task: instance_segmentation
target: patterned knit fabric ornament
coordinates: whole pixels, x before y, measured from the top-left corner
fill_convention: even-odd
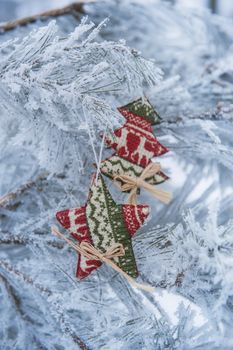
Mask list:
[[[146,120],[146,121],[152,125],[160,124],[161,118],[157,112],[150,103],[148,99],[145,97],[143,97],[124,106],[117,109],[126,117],[127,120],[127,114],[131,113],[131,114],[139,116]]]
[[[85,206],[78,208],[64,210],[57,213],[56,217],[63,227],[67,229],[72,235],[76,239],[80,242],[86,241],[92,245],[101,252],[105,252],[116,243],[121,243],[126,251],[124,256],[113,258],[114,263],[130,276],[134,278],[138,275],[136,264],[131,242],[131,238],[142,225],[149,214],[149,207],[146,205],[120,205],[115,203],[101,175],[96,179],[94,177],[90,190],[88,199]],[[94,270],[101,266],[102,263],[98,260],[89,259],[79,254],[77,270],[76,276],[81,279],[86,277]]]
[[[137,178],[141,175],[143,171],[152,161],[151,159],[154,157],[160,156],[168,152],[167,148],[160,144],[154,135],[152,125],[158,124],[161,119],[148,100],[144,97],[133,102],[118,109],[125,118],[126,122],[122,127],[114,131],[114,135],[110,134],[106,136],[105,141],[107,145],[111,147],[116,151],[114,155],[101,162],[100,168],[102,173],[113,179],[116,175],[128,175]],[[169,178],[162,172],[160,171],[147,179],[147,182],[153,185],[161,183],[167,180]]]

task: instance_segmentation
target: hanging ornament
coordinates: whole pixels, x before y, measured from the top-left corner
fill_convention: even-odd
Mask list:
[[[118,271],[122,270],[124,274],[133,278],[137,277],[138,273],[134,256],[131,239],[137,231],[143,224],[149,214],[149,207],[146,205],[122,205],[116,204],[107,188],[102,176],[100,174],[98,178],[94,178],[90,190],[88,199],[85,206],[78,208],[70,209],[59,211],[56,215],[57,219],[63,227],[69,231],[75,239],[79,241],[80,252],[78,256],[78,263],[76,276],[81,279],[86,277],[93,271],[100,267],[103,261],[110,260],[118,267]],[[84,248],[91,249],[92,253],[94,248],[94,254],[90,254]],[[56,234],[60,235],[58,231],[54,230]],[[117,248],[117,252],[114,253],[115,248]]]
[[[153,186],[147,185],[157,185],[169,179],[161,170],[157,163],[155,166],[151,158],[163,155],[169,150],[159,142],[154,135],[152,125],[159,123],[160,118],[147,99],[144,97],[118,109],[125,118],[127,122],[122,127],[114,131],[114,134],[110,134],[105,137],[106,144],[115,150],[115,154],[101,162],[100,169],[102,173],[117,181],[118,185],[122,191],[130,191],[131,195],[129,199],[129,203],[136,203],[136,194],[140,192],[138,191],[142,186],[163,202],[168,203],[171,199],[171,195],[165,191],[153,189]]]
[[[152,126],[158,124],[160,124],[161,120],[161,118],[157,112],[153,107],[147,98],[145,96],[143,97],[138,99],[124,106],[117,108],[126,119],[130,117],[130,114],[132,117],[137,116],[141,117],[141,118]]]
[[[152,158],[167,153],[168,149],[158,142],[153,133],[152,125],[159,123],[160,118],[147,99],[142,98],[118,109],[126,117],[126,122],[122,128],[115,130],[114,134],[102,139],[115,150],[115,154],[101,163],[93,179],[86,205],[76,208],[59,211],[55,216],[61,225],[70,232],[72,236],[79,244],[68,238],[55,227],[51,228],[53,233],[64,240],[74,249],[78,252],[78,259],[76,276],[82,280],[104,263],[109,265],[124,276],[132,286],[151,292],[155,289],[150,286],[138,283],[134,280],[138,275],[131,239],[149,215],[149,207],[145,205],[137,205],[137,195],[142,187],[164,203],[170,202],[171,194],[153,186],[169,179],[161,170],[160,164],[152,162]],[[129,192],[129,199],[128,204],[116,204],[107,188],[100,171],[116,182],[122,191]]]

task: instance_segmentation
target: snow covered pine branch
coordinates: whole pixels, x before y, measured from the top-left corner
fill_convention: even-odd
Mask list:
[[[5,136],[1,136],[1,143],[5,145],[17,131],[17,142],[26,142],[32,152],[38,157],[40,164],[52,172],[62,171],[66,165],[73,165],[75,173],[83,168],[83,162],[87,157],[86,148],[89,142],[87,135],[93,138],[101,131],[112,128],[118,125],[122,118],[113,107],[120,95],[126,97],[134,94],[139,95],[143,93],[143,87],[155,85],[161,77],[161,72],[152,61],[144,59],[138,52],[127,47],[123,41],[113,42],[99,40],[98,33],[107,22],[103,21],[96,29],[93,24],[84,19],[74,32],[65,37],[59,37],[58,28],[54,20],[48,26],[32,32],[20,42],[16,40],[5,43],[0,47],[1,57],[0,70],[1,74],[0,95],[2,99],[1,112],[3,123],[6,131]]]
[[[1,226],[0,247],[0,276],[1,346],[22,349],[66,349],[89,348],[95,350],[144,349],[148,350],[171,349],[232,350],[232,336],[233,306],[232,299],[232,211],[232,172],[233,166],[232,127],[232,68],[233,40],[232,21],[212,14],[204,10],[184,9],[179,4],[156,0],[145,1],[137,0],[100,1],[84,6],[84,11],[100,27],[96,28],[85,20],[76,29],[77,21],[66,15],[57,24],[39,21],[1,36],[0,85],[0,161],[1,193],[10,192],[9,201],[5,201],[0,213]],[[169,207],[163,208],[151,202],[153,217],[135,238],[134,247],[142,280],[167,290],[150,298],[127,287],[123,280],[104,266],[86,282],[78,283],[74,278],[76,258],[65,245],[52,237],[49,228],[56,209],[80,205],[85,202],[89,179],[90,163],[96,162],[91,148],[99,155],[101,139],[98,135],[123,123],[115,108],[142,94],[148,85],[155,85],[148,96],[164,118],[161,126],[156,128],[156,134],[173,152],[166,161],[171,172],[174,200]],[[123,41],[117,41],[126,35],[127,43],[147,57],[155,58],[166,73],[166,79],[160,82],[161,72],[152,61],[143,59],[139,53],[126,47]],[[188,303],[189,309],[181,305],[174,321],[169,312],[180,301]],[[42,176],[41,166],[52,173],[63,172],[57,176]],[[112,19],[108,27],[101,21],[110,14]],[[209,204],[219,202],[218,211]],[[84,176],[77,173],[84,168]],[[198,311],[197,318],[192,310]]]

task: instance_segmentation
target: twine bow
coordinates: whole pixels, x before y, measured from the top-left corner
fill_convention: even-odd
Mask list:
[[[81,242],[80,247],[82,249],[83,253],[84,256],[90,259],[99,260],[105,262],[105,260],[108,260],[117,257],[123,256],[125,255],[125,251],[123,245],[119,243],[116,243],[109,248],[105,253],[102,253],[96,249],[96,248],[86,241],[82,241],[84,242]]]
[[[150,192],[153,196],[161,201],[166,204],[167,204],[171,201],[172,197],[171,193],[157,188],[145,181],[145,180],[150,178],[160,171],[161,167],[159,163],[150,163],[143,171],[141,175],[137,178],[129,175],[118,175],[114,176],[114,181],[119,180],[123,182],[123,185],[121,185],[121,190],[124,192],[130,191],[129,197],[128,199],[128,203],[136,205],[137,203],[137,189],[141,187],[145,189]]]
[[[52,226],[51,230],[54,235],[63,239],[74,249],[78,252],[84,256],[89,259],[96,260],[107,263],[109,265],[116,271],[123,275],[132,286],[136,288],[144,290],[150,292],[154,292],[154,287],[147,285],[138,283],[130,276],[126,273],[111,260],[113,258],[125,255],[125,251],[123,245],[119,243],[116,243],[112,246],[104,253],[103,253],[96,249],[96,248],[86,241],[81,242],[80,245],[76,245],[73,241],[69,239],[64,235],[54,226]]]

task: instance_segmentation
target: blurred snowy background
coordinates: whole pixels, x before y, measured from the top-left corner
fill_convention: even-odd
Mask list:
[[[70,1],[64,0],[51,0],[47,1],[43,0],[41,1],[19,0],[0,0],[0,21],[7,21],[16,19],[37,14],[41,12],[49,10],[55,8],[64,6],[70,3]]]
[[[68,0],[48,0],[50,1],[43,0],[39,1],[23,0],[0,0],[0,21],[7,21],[32,15],[55,8],[64,6],[72,2]],[[184,7],[205,7],[211,9],[211,11],[220,15],[231,17],[233,17],[233,2],[230,0],[170,0],[166,0],[169,2],[179,4]],[[144,2],[146,5],[146,0]]]
[[[123,83],[123,91],[100,95],[113,109],[131,100],[144,90],[158,110],[164,121],[154,130],[162,143],[170,148],[171,153],[161,159],[162,164],[171,179],[166,187],[174,192],[174,201],[167,207],[160,205],[144,193],[140,199],[152,205],[152,218],[134,239],[134,246],[142,280],[157,286],[157,292],[152,296],[130,289],[121,278],[105,266],[87,281],[77,282],[74,278],[76,256],[49,234],[55,210],[84,204],[94,156],[85,133],[74,128],[83,119],[79,101],[71,98],[80,85],[71,85],[69,80],[83,61],[77,56],[62,51],[63,44],[75,45],[77,32],[69,36],[80,22],[81,14],[78,19],[69,14],[57,19],[57,27],[50,23],[50,18],[0,34],[0,128],[0,195],[16,190],[16,196],[0,207],[1,230],[0,243],[0,349],[112,349],[146,349],[151,350],[174,349],[231,350],[233,346],[232,326],[233,320],[233,193],[232,188],[233,174],[233,2],[225,0],[208,1],[110,0],[84,5],[84,13],[97,25],[108,16],[111,21],[97,34],[96,41],[125,39],[129,46],[141,52],[144,57],[153,58],[165,74],[153,87],[143,86],[138,91],[136,77],[131,70],[127,77],[135,88],[130,91]],[[7,21],[66,5],[69,1],[20,1],[0,0],[0,21]],[[119,56],[115,60],[111,53],[114,48],[111,43],[108,53],[108,63],[120,69]],[[113,189],[114,197],[121,202],[126,198]],[[127,56],[129,66],[134,68],[135,59]],[[63,155],[73,151],[72,163]],[[140,77],[149,71],[141,64]],[[101,63],[102,56],[95,54],[95,61]],[[100,68],[96,77],[106,77]],[[24,186],[31,179],[35,181],[34,185]],[[111,111],[111,122],[115,122],[115,114]],[[73,130],[79,132],[74,142]],[[99,152],[99,138],[94,141]],[[98,122],[98,128],[103,128],[105,123]],[[67,83],[65,95],[62,88]],[[57,45],[57,36],[62,39]],[[85,45],[81,46],[85,54]]]

